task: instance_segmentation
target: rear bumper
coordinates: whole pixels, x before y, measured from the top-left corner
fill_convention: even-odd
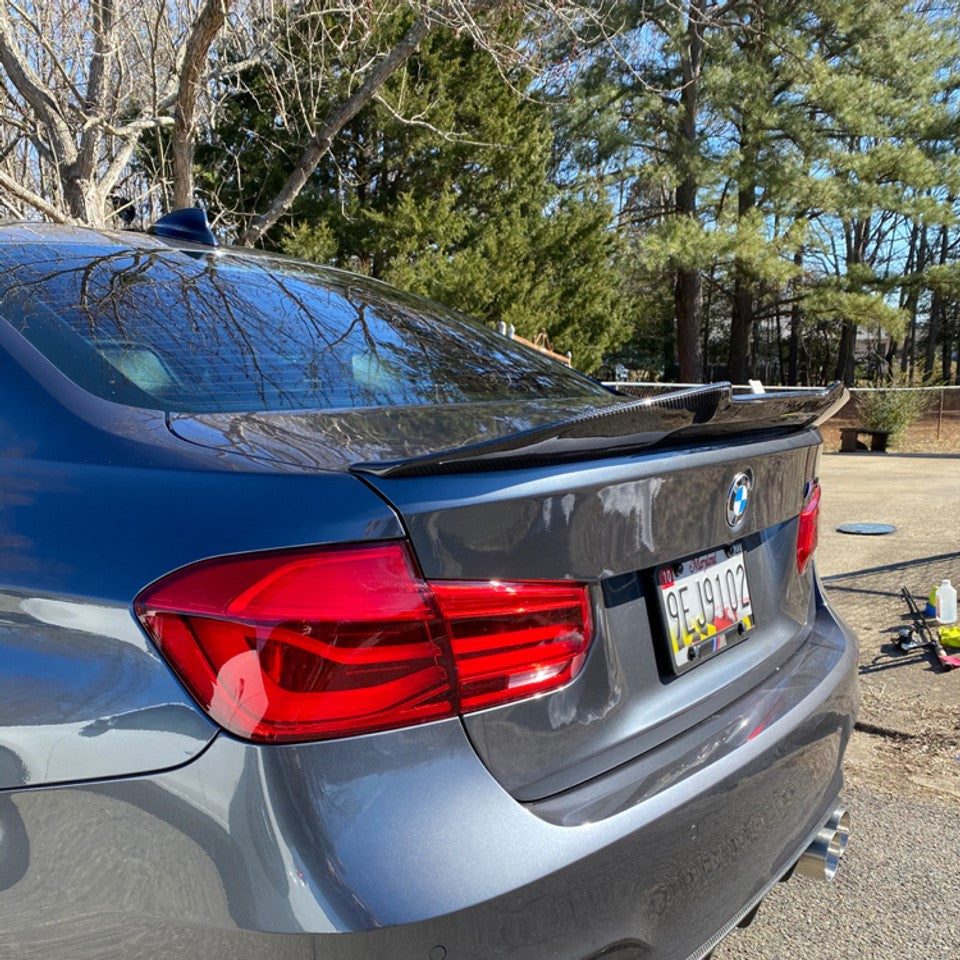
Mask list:
[[[202,756],[178,770],[149,777],[6,794],[0,801],[0,833],[8,847],[0,868],[0,955],[22,958],[152,958],[382,960],[582,960],[594,957],[686,960],[710,946],[790,867],[832,809],[842,782],[840,763],[856,712],[856,644],[848,630],[820,603],[814,633],[774,676],[701,727],[698,741],[682,737],[648,757],[546,803],[520,804],[505,793],[478,760],[458,720],[403,731],[306,746],[257,748],[220,736]]]

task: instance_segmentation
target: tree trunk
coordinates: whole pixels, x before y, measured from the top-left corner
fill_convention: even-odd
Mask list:
[[[736,257],[734,265],[734,280],[730,348],[728,363],[728,378],[734,383],[745,383],[751,373],[749,359],[755,308],[755,296],[754,281],[742,260]],[[757,146],[754,142],[745,117],[741,117],[740,141],[741,145],[741,159],[738,172],[738,217],[741,221],[756,207],[756,178]]]
[[[172,139],[173,171],[173,203],[175,209],[193,206],[194,202],[193,166],[196,136],[195,124],[197,100],[211,45],[223,26],[230,0],[207,0],[192,26],[190,35],[186,43],[174,112],[174,123]]]
[[[801,273],[803,265],[804,251],[801,246],[794,255],[794,265],[797,270],[797,275],[791,285],[791,289],[793,296],[793,303],[791,304],[789,350],[787,381],[788,385],[797,386],[799,377],[799,352],[800,330],[802,319],[802,308],[800,299]]]
[[[702,373],[698,339],[698,330],[701,319],[702,289],[702,279],[698,269],[678,271],[675,289],[675,307],[677,319],[677,350],[680,381],[687,383],[700,382]]]
[[[745,383],[750,375],[749,353],[751,344],[754,313],[754,283],[739,257],[734,264],[734,284],[730,347],[728,363],[728,377],[734,383]],[[751,180],[739,190],[738,210],[742,218],[755,204],[755,185]]]
[[[941,383],[949,384],[953,375],[953,365],[954,347],[957,340],[957,318],[956,303],[945,297],[941,312]]]
[[[702,346],[701,350],[702,382],[710,382],[712,378],[710,367],[709,350],[711,320],[712,314],[712,302],[716,265],[715,259],[711,265],[706,297],[703,303],[701,320],[702,326]]]
[[[844,320],[843,322],[835,371],[834,378],[841,381],[847,386],[853,386],[855,375],[855,355],[857,332],[858,328],[857,324],[849,320]]]
[[[915,340],[916,319],[918,302],[918,282],[914,276],[908,289],[901,288],[900,308],[906,310],[910,318],[900,357],[900,373],[905,374],[908,369],[911,343]],[[926,241],[926,227],[920,228],[920,224],[914,224],[911,232],[905,269],[906,275],[918,275],[923,268],[923,260]]]
[[[785,383],[786,377],[784,358],[781,309],[782,305],[779,296],[777,296],[774,317],[774,326],[777,348],[777,358],[778,382],[781,384]]]
[[[71,218],[80,223],[93,227],[107,227],[105,199],[100,197],[95,184],[89,179],[82,177],[75,164],[61,170],[60,177],[64,196]]]
[[[895,365],[896,357],[898,350],[896,341],[891,337],[884,359],[884,375],[889,383],[893,381],[893,377]]]
[[[848,387],[853,385],[856,372],[856,349],[858,325],[854,320],[844,317],[842,327],[834,376]],[[871,218],[869,214],[865,218],[846,222],[843,226],[847,272],[864,262],[867,244],[871,228]]]
[[[692,165],[697,152],[697,123],[703,44],[703,22],[706,0],[692,0],[687,12],[686,41],[682,56],[683,84],[681,95],[682,118],[680,136],[683,175],[676,191],[677,214],[697,220],[697,180]],[[702,316],[702,277],[699,268],[682,268],[677,271],[674,295],[677,326],[677,351],[679,366],[679,376],[682,382],[699,382],[702,373],[698,337]]]
[[[924,361],[923,381],[927,382],[933,377],[939,328],[943,306],[943,298],[939,288],[933,290],[931,298],[927,340]],[[948,227],[944,224],[940,229],[938,262],[941,266],[947,262],[948,248]]]

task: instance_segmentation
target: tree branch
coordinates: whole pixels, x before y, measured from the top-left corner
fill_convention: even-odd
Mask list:
[[[110,135],[125,139],[153,129],[173,126],[175,122],[174,118],[170,116],[146,116],[119,126],[115,126],[105,122],[101,122],[102,129]]]
[[[108,198],[130,160],[138,144],[138,140],[135,136],[127,139],[116,152],[107,169],[101,178],[99,188],[104,199]]]
[[[4,191],[18,200],[29,205],[49,219],[58,223],[68,224],[75,223],[73,219],[32,191],[22,185],[16,180],[0,170],[0,191]]]
[[[11,9],[21,17],[30,31],[35,37],[49,57],[51,66],[74,97],[77,103],[81,103],[83,98],[81,94],[62,59],[57,55],[50,38],[36,21],[30,17],[27,11],[19,4],[15,2],[10,2]]]
[[[186,43],[174,111],[174,127],[172,145],[174,174],[173,193],[173,205],[178,208],[191,206],[193,202],[193,166],[196,107],[200,88],[201,72],[206,63],[211,45],[223,26],[230,0],[207,0],[193,24]]]
[[[458,135],[450,131],[444,131],[420,117],[406,117],[390,104],[383,95],[378,93],[372,98],[379,104],[398,122],[404,125],[426,129],[438,137],[448,142],[484,148],[502,149],[504,145],[488,142],[474,141]]]
[[[292,204],[329,149],[334,138],[347,123],[372,100],[389,77],[408,60],[432,28],[431,21],[423,15],[413,23],[404,36],[371,71],[360,87],[328,115],[304,150],[298,162],[281,189],[262,214],[256,216],[240,238],[241,245],[253,246]]]

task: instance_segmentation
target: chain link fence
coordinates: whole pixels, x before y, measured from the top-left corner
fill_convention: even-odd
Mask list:
[[[852,388],[850,401],[835,415],[834,421],[852,424],[858,424],[862,419],[860,408],[868,396],[878,393],[909,393],[918,394],[926,398],[925,410],[916,423],[927,425],[936,425],[936,438],[940,438],[945,428],[960,425],[960,386],[934,386],[930,387],[868,388]]]

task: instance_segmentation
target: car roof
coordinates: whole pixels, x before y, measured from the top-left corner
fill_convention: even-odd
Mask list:
[[[115,230],[78,225],[25,221],[0,221],[0,246],[19,245],[30,243],[70,246],[87,245],[92,248],[137,251],[173,251],[217,257],[225,255],[266,264],[280,262],[291,265],[302,265],[342,279],[362,282],[366,286],[379,288],[394,295],[401,291],[377,278],[357,273],[327,264],[322,264],[273,251],[227,244],[221,244],[216,246],[160,236],[141,230]],[[447,308],[450,312],[472,320],[453,308]],[[405,294],[418,300],[422,298],[415,295]]]
[[[146,232],[134,231],[119,231],[93,228],[88,226],[22,221],[7,221],[0,224],[0,244],[29,242],[83,244],[95,245],[114,244],[118,246],[156,248],[164,245],[162,239]]]
[[[228,245],[215,247],[201,243],[163,237],[146,231],[136,230],[115,230],[78,225],[22,221],[0,222],[0,244],[18,244],[28,242],[50,244],[90,245],[99,247],[114,246],[118,248],[151,250],[168,249],[181,249],[192,252],[200,251],[204,252],[225,251],[235,254],[273,258],[293,259],[279,254],[242,247]]]

